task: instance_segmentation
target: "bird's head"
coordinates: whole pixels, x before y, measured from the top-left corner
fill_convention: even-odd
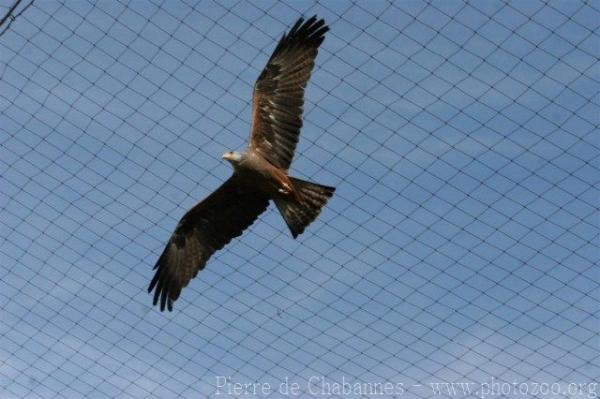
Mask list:
[[[235,151],[227,151],[229,152],[225,152],[222,156],[222,159],[224,159],[235,165],[241,161],[242,159],[242,153]]]

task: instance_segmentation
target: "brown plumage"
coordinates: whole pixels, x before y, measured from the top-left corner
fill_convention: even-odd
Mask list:
[[[163,311],[166,305],[171,312],[173,302],[179,295],[181,291],[206,263],[213,253],[222,248],[234,238],[240,235],[268,206],[269,198],[242,179],[238,174],[234,174],[214,192],[187,212],[181,219],[163,252],[155,266],[156,272],[149,286],[149,292],[156,287],[153,304],[157,305],[158,300]]]
[[[301,127],[305,87],[312,71],[319,47],[328,29],[323,20],[313,17],[305,21],[301,17],[287,34],[283,35],[255,85],[253,94],[252,125],[248,148],[245,153],[227,152],[222,156],[234,166],[234,174],[213,193],[186,213],[180,221],[155,266],[156,271],[147,291],[155,290],[153,304],[160,303],[160,310],[171,310],[182,289],[203,268],[212,254],[240,235],[267,207],[270,200],[274,200],[295,239],[314,220],[333,193],[335,188],[305,181],[288,176],[287,171],[292,161]]]
[[[249,148],[256,151],[272,164],[282,169],[288,170],[292,159],[302,124],[302,115],[304,99],[304,90],[312,70],[319,46],[324,41],[324,35],[329,29],[322,20],[317,20],[315,15],[304,23],[301,17],[287,35],[284,34],[254,86],[253,98],[252,127]]]

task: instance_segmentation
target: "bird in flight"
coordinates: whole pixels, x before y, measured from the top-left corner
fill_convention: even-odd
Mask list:
[[[295,239],[314,220],[333,193],[335,188],[298,179],[287,175],[301,130],[305,87],[312,71],[319,47],[329,29],[323,20],[314,16],[307,20],[300,18],[287,34],[283,35],[254,86],[252,102],[252,121],[249,142],[245,152],[229,151],[221,156],[233,165],[233,175],[210,195],[187,212],[179,222],[154,268],[156,271],[147,292],[154,290],[153,304],[160,302],[160,309],[172,311],[173,303],[179,296],[181,291],[205,266],[212,254],[240,235],[267,209],[270,200],[274,201]]]

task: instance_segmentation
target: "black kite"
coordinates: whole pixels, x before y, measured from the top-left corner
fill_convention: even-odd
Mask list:
[[[222,156],[233,165],[234,171],[232,176],[214,192],[187,212],[180,221],[155,266],[156,272],[147,291],[155,290],[153,304],[160,302],[160,309],[172,310],[173,303],[179,296],[181,291],[204,266],[213,253],[222,248],[234,238],[238,236],[266,210],[270,200],[274,201],[295,239],[314,220],[333,193],[335,188],[301,180],[288,176],[287,172],[293,157],[301,128],[305,87],[312,71],[319,47],[328,29],[324,20],[313,17],[305,21],[301,17],[288,33],[283,35],[256,83],[253,91],[252,122],[249,144],[245,152],[227,152]]]

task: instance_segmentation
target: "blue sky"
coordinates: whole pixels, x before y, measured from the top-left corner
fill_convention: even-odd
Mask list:
[[[312,397],[308,385],[314,376],[330,382],[404,383],[404,397],[431,397],[429,383],[508,381],[558,383],[563,397],[570,383],[596,383],[600,377],[598,330],[598,178],[599,174],[598,31],[600,12],[597,2],[561,1],[483,2],[431,1],[224,2],[158,1],[103,2],[38,0],[15,19],[0,39],[1,262],[0,271],[0,398],[117,397],[192,398],[215,395],[219,376],[229,376],[233,382],[298,383],[302,391],[293,397]],[[215,255],[177,301],[173,313],[159,313],[146,292],[154,264],[180,217],[231,174],[230,166],[219,159],[224,151],[244,148],[248,133],[252,87],[281,34],[301,15],[323,17],[330,27],[307,89],[303,130],[291,174],[338,188],[320,218],[296,241],[273,206],[240,238]],[[12,2],[5,1],[0,9],[4,14]]]

